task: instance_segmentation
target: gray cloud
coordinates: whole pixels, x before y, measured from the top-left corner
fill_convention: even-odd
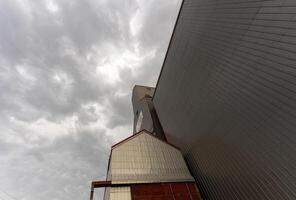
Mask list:
[[[106,115],[110,115],[110,119],[107,124],[107,126],[113,128],[117,126],[128,124],[131,124],[133,119],[131,115],[132,110],[132,106],[130,101],[130,97],[129,93],[121,96],[114,95],[110,98],[110,102],[109,107],[110,105],[110,110],[112,110],[114,111],[110,112],[107,111]]]
[[[76,199],[78,196],[82,199],[87,199],[89,190],[90,180],[104,179],[106,170],[110,147],[112,141],[108,138],[104,132],[94,131],[96,132],[86,131],[82,131],[78,133],[66,135],[55,139],[47,145],[28,148],[19,147],[19,150],[12,156],[7,158],[7,161],[0,166],[0,176],[5,178],[0,180],[8,180],[15,183],[12,185],[17,189],[9,188],[7,184],[0,182],[1,189],[5,188],[7,190],[15,191],[14,196],[25,199]],[[4,173],[9,173],[11,177],[5,177]]]
[[[0,198],[10,199],[3,191],[21,200],[86,199],[89,191],[89,181],[104,178],[111,144],[131,133],[132,122],[131,90],[135,84],[145,84],[153,86],[156,82],[180,4],[179,0],[156,1],[132,0],[121,1],[115,0],[72,0],[42,0],[38,1],[21,0],[0,1],[0,145]]]

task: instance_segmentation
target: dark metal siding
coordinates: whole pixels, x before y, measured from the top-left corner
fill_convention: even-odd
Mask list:
[[[259,1],[253,0],[185,0],[177,24],[158,83],[153,101],[161,123],[169,141],[181,147],[182,150],[205,199],[217,200],[246,199],[268,199],[272,200],[287,199],[296,199],[296,40],[296,0]]]

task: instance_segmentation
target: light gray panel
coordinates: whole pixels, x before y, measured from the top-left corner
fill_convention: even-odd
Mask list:
[[[111,179],[113,184],[126,183],[141,183],[164,182],[173,182],[192,181],[194,180],[187,167],[180,151],[179,150],[149,134],[143,132],[124,142],[113,148],[112,151],[110,163],[110,169]]]

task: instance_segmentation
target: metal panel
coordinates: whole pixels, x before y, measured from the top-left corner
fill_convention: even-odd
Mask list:
[[[107,187],[105,196],[104,200],[131,200],[131,191],[130,187],[114,187],[110,188],[108,188]]]
[[[190,181],[194,180],[188,169],[181,153],[179,150],[147,133],[143,132],[126,141],[112,149],[112,153],[110,163],[110,170],[112,183],[132,183],[167,182]]]
[[[166,200],[201,200],[201,198],[197,189],[194,183],[165,183],[161,184],[152,184],[132,185],[131,187],[131,191],[132,199],[135,200],[145,200],[149,199]],[[188,188],[190,187],[191,189]]]
[[[240,0],[185,0],[177,24],[155,93],[153,101],[158,115],[168,140],[181,148],[205,198],[210,200],[233,199],[247,200],[260,199],[278,200],[283,199],[296,199],[296,122],[296,20],[296,1],[288,0],[262,1]]]

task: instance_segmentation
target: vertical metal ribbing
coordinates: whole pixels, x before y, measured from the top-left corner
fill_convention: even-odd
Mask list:
[[[296,199],[296,177],[295,173],[296,159],[296,113],[296,1],[290,0],[185,0],[182,7],[158,83],[153,100],[160,122],[169,141],[180,147],[188,161],[193,174],[198,181],[204,199],[216,200],[225,199],[229,200],[236,199],[244,200],[261,199],[275,200],[284,199]]]

